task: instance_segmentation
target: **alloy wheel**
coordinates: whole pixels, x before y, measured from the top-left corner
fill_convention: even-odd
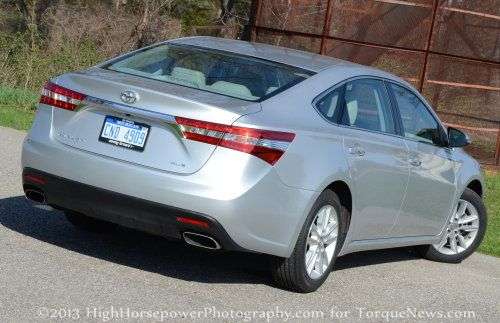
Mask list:
[[[325,205],[317,212],[310,226],[307,238],[305,254],[305,263],[308,276],[312,279],[317,279],[321,278],[329,267],[335,253],[339,229],[339,222],[338,215],[335,209],[332,205]]]
[[[444,235],[439,243],[433,245],[438,252],[448,255],[455,255],[466,250],[471,246],[477,235],[479,228],[479,215],[477,209],[468,201],[460,199],[455,212],[446,227]]]

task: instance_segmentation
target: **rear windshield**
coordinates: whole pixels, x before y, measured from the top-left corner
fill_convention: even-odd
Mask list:
[[[162,44],[124,57],[110,63],[105,68],[111,70],[176,84],[250,101],[260,101],[280,92],[302,81],[312,75],[312,72],[283,64],[228,52],[183,45]]]

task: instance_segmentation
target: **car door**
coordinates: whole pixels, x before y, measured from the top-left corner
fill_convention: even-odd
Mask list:
[[[344,129],[343,136],[343,143],[350,170],[350,174],[354,184],[353,191],[354,198],[352,227],[354,240],[374,239],[387,237],[399,213],[406,190],[409,176],[408,155],[408,150],[403,140],[397,135],[398,127],[388,91],[383,81],[376,79],[366,79],[362,78],[345,83],[343,106],[340,122]]]
[[[391,236],[400,237],[431,235],[439,234],[454,205],[456,173],[458,165],[452,158],[451,150],[447,148],[444,130],[436,118],[420,98],[412,91],[404,87],[393,83],[388,84],[397,105],[404,137],[409,149],[410,178],[406,197],[400,214],[391,233]]]

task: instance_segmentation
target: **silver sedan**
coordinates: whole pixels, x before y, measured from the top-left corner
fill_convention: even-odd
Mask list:
[[[235,250],[273,255],[272,272],[278,285],[299,292],[315,291],[327,278],[337,257],[356,251],[414,245],[428,259],[447,262],[459,262],[471,254],[481,242],[486,228],[486,212],[482,200],[484,186],[479,164],[460,148],[470,143],[467,135],[456,129],[445,127],[422,96],[404,80],[379,70],[319,55],[267,45],[207,37],[195,37],[166,41],[116,58],[85,70],[61,75],[49,81],[43,89],[35,121],[24,143],[22,160],[24,189],[27,197],[41,206],[63,210],[71,223],[83,229],[105,231],[121,225],[184,241],[191,245],[208,249]]]

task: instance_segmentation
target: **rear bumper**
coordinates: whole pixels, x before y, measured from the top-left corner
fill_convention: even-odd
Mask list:
[[[225,250],[245,251],[245,249],[237,245],[218,222],[210,216],[129,196],[95,187],[67,179],[30,168],[24,168],[23,173],[23,190],[37,190],[43,192],[47,204],[57,209],[76,211],[92,217],[104,220],[128,227],[173,239],[181,239],[182,232],[193,232],[207,235],[213,237],[221,246]],[[208,223],[207,228],[188,224],[177,221],[177,217],[190,218]]]
[[[282,182],[275,170],[263,161],[250,155],[218,147],[212,156],[198,172],[190,175],[178,175],[95,154],[67,146],[57,139],[58,134],[50,129],[52,109],[39,108],[34,124],[23,145],[22,162],[23,169],[30,168],[53,176],[99,189],[148,202],[159,207],[187,210],[192,214],[203,215],[216,221],[234,243],[242,249],[284,257],[288,257],[291,253],[304,220],[319,192],[288,187]],[[140,208],[134,207],[129,211],[114,205],[118,210],[126,212],[127,218],[119,221],[132,221],[133,226],[146,231],[160,231],[168,229],[142,228],[143,219]],[[154,213],[158,217],[169,217],[167,212]],[[93,206],[93,213],[97,216],[98,206]],[[90,205],[92,201],[82,202]],[[168,223],[162,219],[160,223]]]

